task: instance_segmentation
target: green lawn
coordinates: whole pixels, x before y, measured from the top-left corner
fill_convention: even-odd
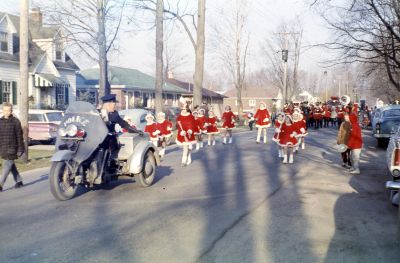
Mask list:
[[[23,163],[19,158],[16,162],[17,167],[20,173],[21,172],[39,168],[48,167],[50,166],[50,159],[53,153],[53,151],[45,150],[34,150],[30,149],[29,152],[29,161],[27,164]],[[2,167],[3,160],[1,160],[0,167]]]

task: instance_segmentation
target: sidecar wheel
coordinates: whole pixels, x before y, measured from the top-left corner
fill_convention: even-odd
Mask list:
[[[156,162],[153,151],[148,151],[145,156],[143,165],[143,169],[141,173],[135,175],[135,181],[141,184],[141,186],[145,187],[149,187],[153,182],[155,178],[156,170]]]
[[[49,178],[50,189],[53,196],[58,200],[63,201],[68,200],[74,197],[78,188],[78,184],[75,184],[74,179],[70,178],[71,173],[69,169],[66,164],[63,160],[62,162],[53,162],[50,169]]]

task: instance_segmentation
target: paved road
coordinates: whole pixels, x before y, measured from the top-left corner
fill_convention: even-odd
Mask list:
[[[104,189],[86,192],[72,200],[64,202],[56,201],[49,192],[46,168],[24,175],[27,186],[21,189],[10,189],[0,194],[0,262],[228,262],[400,262],[400,247],[396,240],[397,210],[389,204],[384,186],[387,175],[384,163],[384,150],[375,148],[375,141],[367,135],[361,165],[362,175],[350,177],[339,165],[339,156],[331,147],[335,141],[336,130],[322,130],[317,133],[312,131],[308,139],[307,149],[297,154],[294,165],[282,165],[276,155],[276,144],[270,142],[266,145],[255,145],[255,132],[238,133],[232,145],[218,145],[194,154],[192,166],[183,168],[179,166],[180,152],[176,146],[171,147],[158,172],[157,182],[151,187],[145,189],[130,180],[119,181]]]

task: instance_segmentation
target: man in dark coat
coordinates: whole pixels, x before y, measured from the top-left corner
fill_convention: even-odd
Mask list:
[[[14,160],[23,155],[24,151],[23,133],[20,121],[12,115],[12,105],[8,103],[4,103],[2,108],[3,110],[3,117],[0,118],[0,154],[1,158],[5,160],[3,163],[3,170],[2,174],[0,178],[0,191],[3,191],[3,186],[9,174],[12,173],[15,181],[16,182],[15,187],[16,188],[23,186],[22,179],[15,165]]]

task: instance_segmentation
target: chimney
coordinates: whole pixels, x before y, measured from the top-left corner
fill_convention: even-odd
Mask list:
[[[30,22],[34,23],[40,26],[42,26],[42,12],[41,12],[39,7],[34,7],[36,8],[32,8],[30,12]]]

